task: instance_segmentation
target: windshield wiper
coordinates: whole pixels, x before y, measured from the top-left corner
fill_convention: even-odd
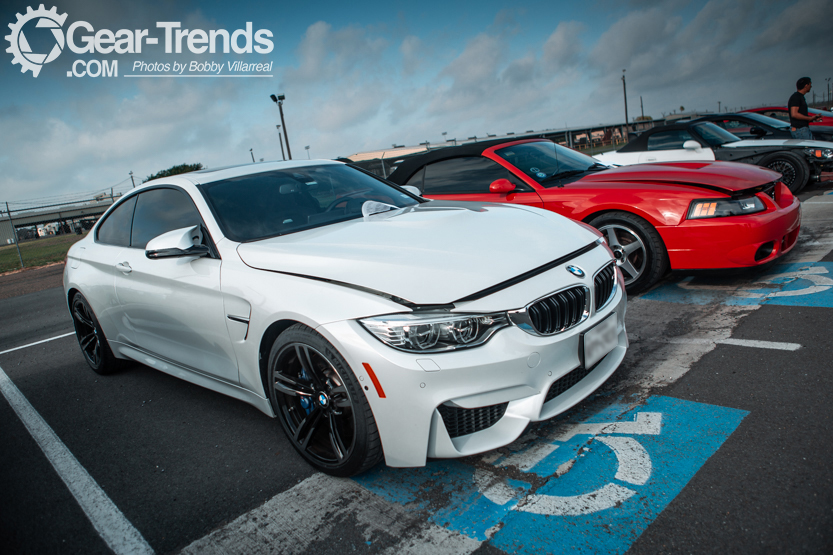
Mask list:
[[[542,184],[551,181],[565,178],[587,172],[587,171],[594,166],[590,166],[589,168],[578,170],[571,170],[563,172],[558,173],[546,178],[539,181]]]

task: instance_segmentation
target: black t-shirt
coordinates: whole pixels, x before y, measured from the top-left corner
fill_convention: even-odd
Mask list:
[[[790,123],[792,127],[798,128],[807,127],[809,126],[809,122],[805,120],[798,120],[793,118],[791,108],[796,105],[800,114],[807,116],[808,114],[808,107],[804,95],[796,91],[791,96],[788,103],[788,110],[790,113]]]

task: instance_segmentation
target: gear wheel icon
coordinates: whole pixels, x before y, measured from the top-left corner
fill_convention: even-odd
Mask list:
[[[11,64],[20,64],[22,74],[28,70],[32,71],[33,76],[37,77],[43,65],[54,60],[62,52],[64,45],[64,36],[61,28],[67,17],[66,13],[58,15],[57,8],[53,6],[51,10],[46,10],[42,3],[36,11],[28,6],[26,15],[16,14],[17,21],[8,25],[13,33],[4,37],[10,44],[6,51],[14,56]],[[37,18],[36,27],[47,28],[51,30],[56,40],[56,44],[48,54],[33,53],[25,36],[22,31],[25,24]]]

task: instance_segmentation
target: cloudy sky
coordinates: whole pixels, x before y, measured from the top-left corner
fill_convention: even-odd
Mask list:
[[[785,103],[798,77],[811,76],[817,94],[826,93],[827,78],[833,76],[832,2],[828,0],[769,1],[717,0],[706,2],[631,0],[476,2],[423,0],[405,3],[376,1],[295,3],[279,2],[73,0],[54,3],[58,14],[68,14],[61,31],[80,20],[99,30],[144,29],[161,40],[158,46],[145,45],[141,54],[76,54],[66,47],[56,59],[42,66],[37,78],[12,63],[13,54],[4,52],[0,68],[0,204],[128,186],[130,170],[138,180],[173,165],[199,162],[209,167],[251,162],[250,148],[257,159],[279,160],[278,111],[269,94],[285,94],[285,118],[294,157],[312,158],[331,158],[398,144],[441,141],[445,138],[623,122],[624,114],[621,75],[626,68],[629,116],[639,115],[641,96],[646,115],[660,117],[677,109],[717,111],[718,101],[730,108]],[[180,22],[182,29],[216,30],[265,29],[272,33],[273,50],[267,54],[205,53],[164,53],[164,32],[156,22]],[[271,78],[205,78],[131,77],[135,63],[237,62],[272,63]],[[118,60],[119,77],[67,77],[75,61]],[[54,34],[31,21],[22,28],[32,53],[48,53],[55,44]],[[0,21],[14,24],[30,5],[24,0],[1,0]]]

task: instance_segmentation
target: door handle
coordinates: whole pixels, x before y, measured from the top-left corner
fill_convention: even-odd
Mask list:
[[[130,273],[132,272],[132,268],[130,266],[128,262],[124,262],[116,264],[116,269],[125,274],[125,275]]]

